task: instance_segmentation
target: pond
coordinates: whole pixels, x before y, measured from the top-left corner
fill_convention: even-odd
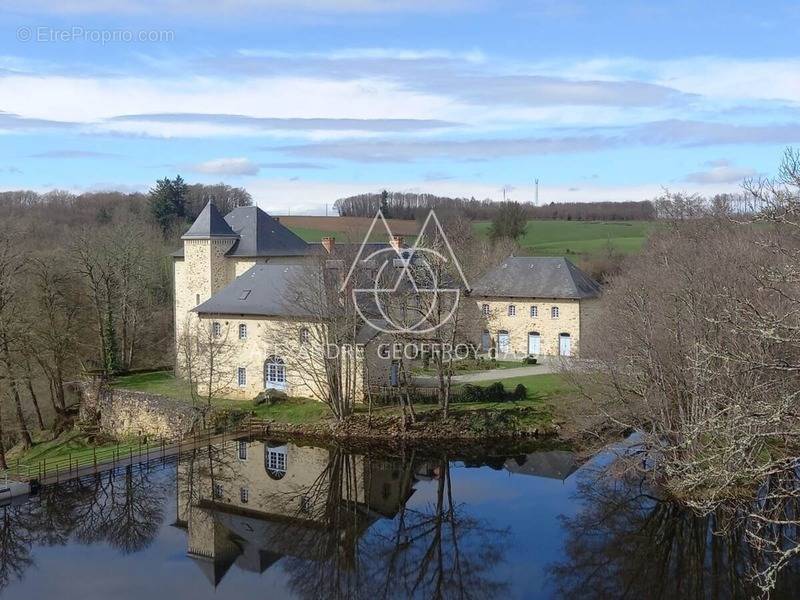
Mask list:
[[[601,474],[615,456],[608,451],[580,466],[568,450],[540,447],[465,451],[321,447],[279,439],[240,439],[189,453],[177,461],[135,467],[46,488],[25,502],[0,509],[0,598],[117,599],[132,598],[370,598],[746,598],[754,596],[745,576],[754,556],[736,528],[716,536],[716,516],[700,517],[659,498],[640,483]],[[800,569],[792,563],[782,570],[772,597],[789,599],[800,586]]]

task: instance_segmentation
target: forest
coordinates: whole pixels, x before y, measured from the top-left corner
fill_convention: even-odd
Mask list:
[[[362,194],[339,199],[333,204],[340,216],[372,218],[380,208],[386,218],[405,219],[418,219],[425,216],[431,208],[436,208],[439,213],[456,212],[472,220],[492,220],[508,205],[521,206],[523,219],[596,220],[654,220],[657,215],[653,203],[647,200],[632,202],[588,202],[550,203],[538,206],[528,202],[519,203],[511,201],[497,202],[488,199],[478,200],[474,198],[452,198],[423,193],[392,192],[385,190],[379,193]]]
[[[58,190],[43,194],[27,191],[0,192],[0,212],[4,226],[0,234],[0,450],[0,469],[5,467],[5,450],[12,444],[32,445],[36,430],[52,429],[58,432],[69,425],[71,383],[87,372],[117,373],[172,363],[172,268],[170,254],[180,247],[180,235],[210,199],[224,211],[253,202],[247,191],[225,185],[188,185],[180,177],[158,181],[148,194],[109,192],[74,194]]]

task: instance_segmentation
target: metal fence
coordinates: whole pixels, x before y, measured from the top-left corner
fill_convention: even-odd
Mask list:
[[[73,453],[54,459],[45,457],[38,460],[30,460],[18,459],[10,463],[6,471],[0,471],[0,479],[5,479],[43,484],[55,483],[115,469],[121,466],[179,455],[184,451],[210,444],[222,443],[233,438],[251,434],[252,425],[241,427],[199,431],[186,436],[171,438],[144,436],[109,446]]]

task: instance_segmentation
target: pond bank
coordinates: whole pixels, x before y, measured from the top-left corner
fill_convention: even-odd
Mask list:
[[[510,393],[501,395],[502,401],[452,402],[449,419],[443,420],[437,404],[415,403],[415,421],[408,420],[403,428],[400,409],[396,405],[367,407],[358,404],[355,414],[342,423],[336,422],[330,411],[323,403],[303,398],[289,398],[268,405],[239,400],[213,399],[210,404],[194,398],[186,384],[165,371],[117,378],[100,393],[86,385],[85,396],[87,405],[100,410],[82,410],[82,415],[91,415],[94,422],[104,428],[109,435],[128,434],[135,428],[139,434],[164,435],[165,424],[169,424],[175,435],[186,435],[186,425],[191,422],[231,429],[250,420],[274,433],[312,436],[317,439],[382,441],[403,440],[419,441],[430,440],[470,441],[496,439],[544,438],[558,436],[561,426],[552,407],[571,391],[561,377],[553,374],[531,375],[509,379],[501,378]],[[524,399],[513,399],[510,390],[522,383],[528,391]],[[134,409],[140,402],[142,409],[138,415]],[[480,382],[480,387],[486,387],[492,382]],[[149,431],[151,425],[159,431]]]

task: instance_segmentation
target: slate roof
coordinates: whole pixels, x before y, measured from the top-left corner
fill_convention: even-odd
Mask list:
[[[226,220],[222,216],[216,207],[210,202],[208,202],[188,231],[182,237],[182,239],[204,239],[212,237],[223,237],[232,238],[239,237]]]
[[[555,450],[553,451],[537,452],[517,458],[510,458],[505,461],[504,468],[512,473],[555,479],[564,481],[579,468],[574,453],[566,451]]]
[[[199,314],[230,314],[295,317],[315,316],[292,300],[293,290],[301,279],[320,276],[319,271],[307,265],[258,264],[252,267],[214,295],[209,299],[192,310]]]
[[[481,278],[472,288],[471,295],[479,297],[582,299],[598,297],[601,289],[598,283],[565,258],[537,257],[512,257],[508,258]]]
[[[225,216],[225,220],[232,230],[238,234],[240,239],[226,255],[243,257],[305,255],[310,253],[310,248],[308,244],[278,221],[256,206],[238,207]]]

